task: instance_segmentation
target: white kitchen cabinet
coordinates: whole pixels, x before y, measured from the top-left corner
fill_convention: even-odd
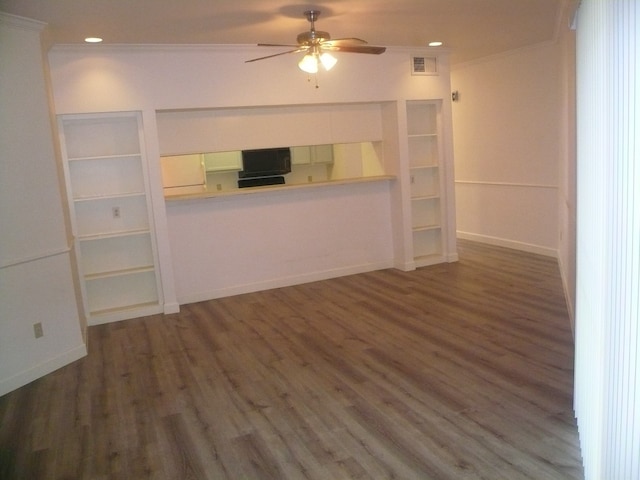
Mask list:
[[[189,155],[165,156],[160,158],[161,168],[164,188],[174,188],[196,186],[204,186],[205,182],[205,173],[201,154],[191,154]]]
[[[296,146],[290,147],[291,153],[291,159],[292,165],[326,164],[332,164],[334,159],[333,144],[326,144],[324,145]]]
[[[226,152],[220,152],[204,153],[203,155],[205,170],[206,172],[229,171],[241,171],[243,166],[242,161],[242,151],[228,151]]]

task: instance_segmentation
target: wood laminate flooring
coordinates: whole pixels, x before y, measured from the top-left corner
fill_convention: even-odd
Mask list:
[[[556,261],[550,258],[463,241],[459,243],[460,261],[411,271],[385,270],[186,305],[179,314],[148,317],[89,328],[89,356],[0,398],[0,473],[3,479],[462,479],[581,479],[583,474],[572,405],[573,379],[573,339]]]

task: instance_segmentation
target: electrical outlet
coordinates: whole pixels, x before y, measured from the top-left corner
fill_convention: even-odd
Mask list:
[[[43,337],[44,334],[43,331],[42,323],[40,322],[37,323],[33,324],[34,335],[36,339],[37,338]]]
[[[113,218],[120,218],[121,215],[120,208],[119,206],[116,206],[112,208],[113,216]]]

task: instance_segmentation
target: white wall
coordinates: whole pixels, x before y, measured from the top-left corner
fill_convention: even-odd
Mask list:
[[[453,104],[454,145],[455,155],[457,223],[459,236],[548,255],[556,255],[558,247],[558,192],[560,167],[562,163],[563,103],[561,84],[561,49],[554,43],[546,43],[455,67],[452,71],[452,89],[459,92],[459,101]]]
[[[173,303],[252,290],[259,286],[271,286],[341,274],[374,269],[394,264],[407,265],[405,248],[397,246],[402,220],[391,219],[390,208],[400,202],[398,191],[401,184],[408,188],[408,172],[402,171],[397,182],[287,192],[274,197],[229,200],[213,199],[166,206],[162,190],[159,157],[164,140],[159,137],[159,125],[165,120],[155,114],[169,110],[194,111],[251,107],[257,116],[266,111],[256,107],[271,106],[282,112],[294,112],[296,135],[305,134],[304,144],[326,144],[326,133],[313,111],[339,111],[342,119],[349,119],[349,109],[342,111],[338,104],[368,103],[377,130],[383,129],[387,145],[395,145],[395,149],[385,147],[385,161],[393,174],[399,172],[398,123],[389,126],[392,114],[381,114],[405,99],[448,99],[450,94],[447,55],[440,56],[440,76],[411,76],[410,53],[426,55],[425,52],[391,49],[381,56],[338,54],[339,62],[331,72],[318,75],[319,89],[297,68],[295,56],[283,56],[246,65],[245,60],[278,51],[251,46],[173,47],[87,47],[56,47],[49,53],[56,110],[57,114],[141,109],[143,115],[165,302]],[[249,137],[237,141],[267,146],[293,124],[291,120],[285,126],[269,125],[273,132],[233,129]],[[361,138],[362,125],[354,120],[331,132],[333,142],[370,141],[381,138]],[[443,147],[448,168],[452,170],[451,108],[448,100],[443,103]],[[265,239],[289,255],[284,258],[266,256],[261,241],[269,221],[282,227]],[[255,268],[237,268],[241,254],[250,250]],[[222,143],[236,150],[246,144],[230,143],[227,137]],[[297,107],[306,106],[302,115]],[[308,240],[312,231],[316,241]]]
[[[250,46],[86,46],[55,46],[49,55],[57,114],[126,110],[155,110],[244,106],[322,104],[381,101],[402,98],[449,98],[449,67],[446,53],[441,56],[439,68],[442,74],[438,76],[410,76],[410,52],[425,55],[425,52],[390,47],[383,55],[336,54],[340,62],[329,72],[320,72],[318,76],[319,88],[314,88],[314,80],[307,81],[307,75],[297,68],[297,57],[293,55],[282,56],[254,63],[244,63],[248,59],[283,50]]]
[[[350,274],[392,267],[393,254],[390,227],[389,181],[297,189],[194,201],[171,201],[168,205],[169,234],[172,248],[177,295],[180,303],[185,303]],[[184,232],[197,232],[197,235],[185,235]]]
[[[55,155],[40,37],[41,24],[0,13],[0,143],[2,150],[0,157],[0,282],[0,396],[86,354],[74,288],[70,249],[65,226],[65,218]],[[41,322],[45,336],[35,339],[33,323]]]

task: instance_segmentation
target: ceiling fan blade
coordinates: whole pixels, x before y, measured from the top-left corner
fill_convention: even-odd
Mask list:
[[[342,38],[338,39],[328,40],[320,43],[323,46],[331,46],[352,45],[364,45],[368,43],[367,41],[357,38]]]
[[[386,51],[386,47],[385,47],[358,45],[349,46],[345,45],[338,46],[330,46],[326,48],[327,50],[340,52],[351,53],[376,54],[381,54]],[[325,48],[324,44],[322,48]]]
[[[289,47],[298,48],[301,46],[298,44],[276,44],[264,43],[260,43],[256,45],[258,46],[277,47]]]
[[[245,61],[245,63],[248,63],[266,59],[274,57],[288,54],[301,52],[306,50],[306,46],[305,48],[296,48],[296,49],[278,53],[276,54],[265,56],[248,60]]]
[[[304,12],[307,19],[311,24],[310,31],[299,34],[297,38],[299,42],[295,45],[263,43],[258,44],[258,46],[274,47],[286,47],[291,48],[291,50],[248,60],[244,63],[248,63],[293,53],[306,52],[317,57],[323,50],[350,53],[377,54],[381,54],[386,51],[386,47],[369,46],[367,41],[355,37],[335,39],[331,40],[329,33],[315,30],[314,23],[321,11],[309,10]]]

